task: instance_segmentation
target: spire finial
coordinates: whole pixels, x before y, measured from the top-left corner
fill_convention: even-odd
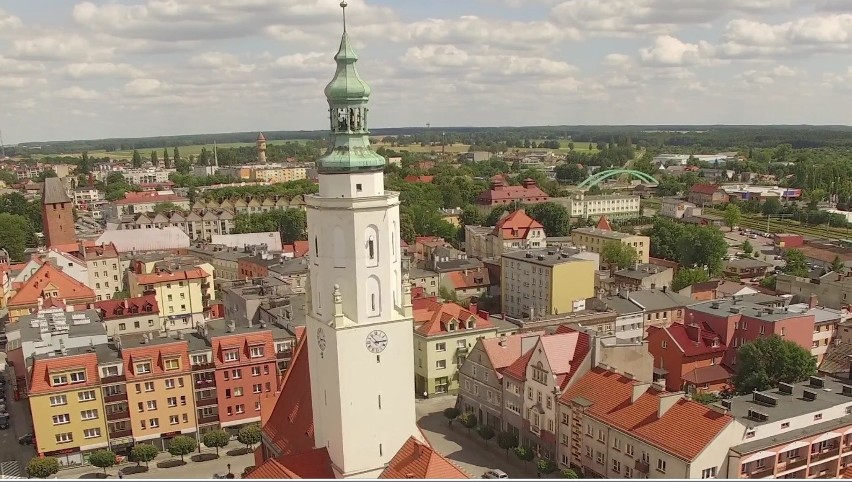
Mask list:
[[[345,10],[348,5],[347,1],[346,0],[342,0],[340,3],[340,7],[342,8],[343,14],[343,28],[344,34],[346,31],[346,19]]]

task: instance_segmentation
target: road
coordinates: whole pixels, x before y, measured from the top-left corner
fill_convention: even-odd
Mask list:
[[[5,430],[0,430],[0,474],[7,476],[25,476],[24,470],[28,461],[36,455],[33,446],[23,446],[17,443],[17,438],[30,432],[32,425],[28,404],[26,400],[14,402],[11,385],[8,381],[12,375],[10,369],[5,372],[6,381],[5,390],[7,409],[10,415],[10,428]],[[5,362],[5,352],[2,356]]]
[[[504,452],[496,447],[496,442],[492,440],[488,442],[490,448],[486,448],[482,440],[473,431],[469,432],[458,423],[454,423],[451,429],[443,415],[443,409],[455,405],[455,396],[446,396],[417,401],[416,410],[419,426],[434,449],[444,456],[452,461],[474,478],[479,478],[488,469],[500,469],[507,473],[510,478],[534,478],[536,474],[530,463],[525,466],[512,455],[507,458]]]

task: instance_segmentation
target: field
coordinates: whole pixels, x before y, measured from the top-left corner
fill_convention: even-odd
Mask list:
[[[422,146],[414,144],[406,146],[400,146],[394,147],[390,144],[379,142],[371,142],[375,149],[380,147],[401,152],[406,151],[413,153],[432,153],[430,152],[440,153],[442,149],[441,145],[431,146]],[[569,141],[560,141],[561,145],[559,150],[527,148],[512,148],[510,151],[529,152],[545,150],[552,151],[564,154],[569,151],[568,147]],[[458,154],[469,152],[471,145],[463,144],[449,144],[444,147],[446,153]],[[585,153],[597,153],[595,145],[591,144],[591,150],[589,150],[590,142],[574,142],[574,151]],[[539,139],[535,142],[542,142]]]
[[[132,159],[133,149],[108,152],[101,150],[97,150],[89,151],[90,158],[107,157],[114,159]],[[213,150],[213,143],[206,145],[191,145],[178,147],[181,156],[187,158],[190,156],[199,156],[202,149],[206,147],[208,151],[212,154]],[[151,151],[156,151],[159,158],[162,158],[163,150],[167,149],[171,158],[173,151],[173,147],[160,147],[158,148],[150,148],[140,149],[139,151],[143,159],[149,159]],[[254,147],[256,143],[221,143],[216,146],[221,149],[241,147]],[[288,142],[306,142],[301,140],[294,141],[267,141],[268,145],[286,144]],[[64,153],[56,156],[70,156],[77,157],[82,156],[80,152],[74,153]],[[46,156],[34,155],[35,159]]]

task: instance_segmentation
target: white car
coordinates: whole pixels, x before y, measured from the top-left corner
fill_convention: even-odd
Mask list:
[[[482,477],[484,479],[508,479],[508,475],[501,470],[497,469],[493,469],[485,472]]]

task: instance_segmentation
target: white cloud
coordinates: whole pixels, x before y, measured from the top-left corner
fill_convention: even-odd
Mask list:
[[[452,45],[426,45],[422,47],[410,47],[401,59],[401,63],[411,70],[430,73],[440,73],[448,70],[459,72],[463,75],[474,73],[481,76],[492,75],[505,77],[520,76],[557,76],[570,74],[575,71],[574,67],[567,63],[540,57],[527,57],[499,54],[494,55],[482,54],[473,54]]]
[[[68,100],[95,100],[101,98],[101,94],[94,90],[84,89],[78,86],[71,86],[57,91],[53,93],[55,97]]]
[[[113,49],[106,46],[96,46],[88,39],[79,35],[67,35],[63,33],[58,32],[51,34],[32,33],[32,38],[13,40],[13,56],[20,59],[50,61],[69,60],[86,60],[103,59],[111,56]]]
[[[143,71],[127,63],[93,62],[81,62],[77,63],[72,63],[67,65],[64,70],[71,78],[76,79],[111,77],[117,78],[130,77],[130,78],[144,76]]]
[[[686,43],[670,36],[660,36],[656,38],[653,46],[649,48],[645,48],[640,51],[640,56],[643,63],[647,65],[662,66],[677,66],[694,64],[700,60],[698,45]]]
[[[129,82],[124,86],[124,94],[135,97],[147,97],[155,95],[162,86],[161,81],[151,78],[139,78],[141,79],[136,79]]]
[[[11,14],[3,9],[0,9],[0,36],[5,31],[10,31],[18,29],[22,27],[22,23],[20,18]]]

